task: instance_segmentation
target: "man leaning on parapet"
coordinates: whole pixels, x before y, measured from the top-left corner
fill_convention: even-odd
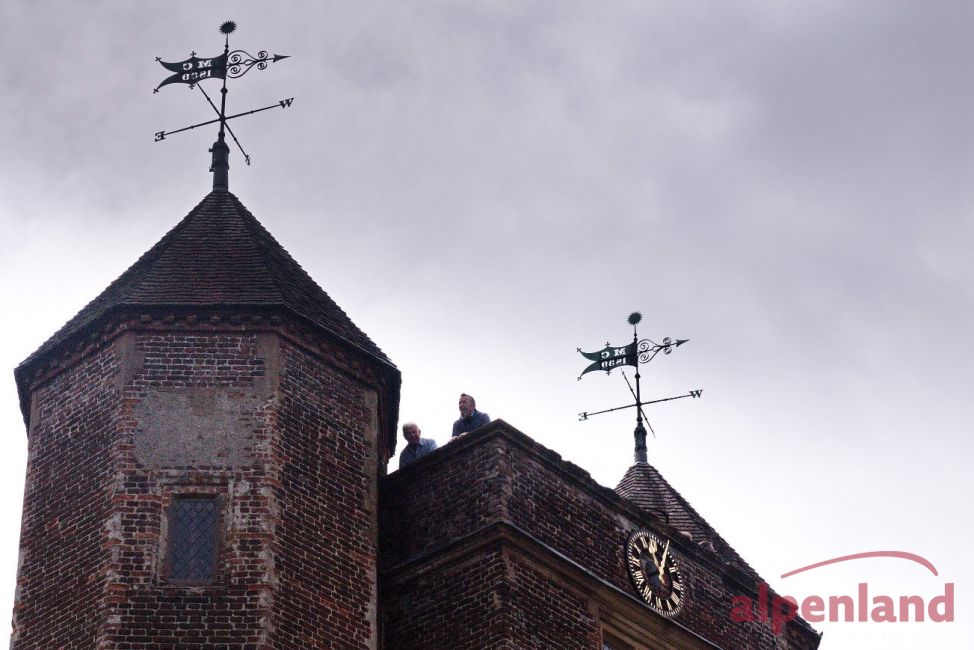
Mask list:
[[[400,469],[412,463],[436,449],[437,445],[435,441],[431,439],[425,439],[420,437],[421,431],[417,424],[409,422],[402,426],[403,436],[408,443],[400,455],[399,467]]]
[[[474,430],[490,422],[490,418],[488,414],[476,410],[476,402],[474,398],[466,393],[460,395],[459,404],[460,418],[454,422],[452,432],[452,437],[456,437]]]

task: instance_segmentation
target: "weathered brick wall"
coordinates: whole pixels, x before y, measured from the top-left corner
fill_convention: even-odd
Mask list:
[[[491,524],[510,521],[512,449],[508,440],[495,436],[484,436],[473,445],[470,438],[450,444],[409,467],[382,479],[380,490],[380,565],[383,572],[382,606],[385,648],[434,648],[576,650],[601,648],[599,623],[586,596],[549,573],[543,573],[529,561],[500,544],[481,548],[485,539],[496,534]]]
[[[512,635],[510,618],[513,612],[507,565],[503,556],[497,549],[488,549],[460,561],[432,571],[424,571],[383,590],[383,647],[392,650],[472,649],[521,650],[524,646],[516,642]]]
[[[103,349],[34,391],[20,546],[20,557],[11,646],[18,649],[93,648],[103,616],[108,551],[106,537],[115,474],[108,454],[122,399],[116,380],[119,364],[114,348]]]
[[[498,469],[504,460],[498,456],[505,451],[501,443],[492,439],[467,449],[464,454],[450,454],[455,443],[440,448],[432,455],[383,479],[380,496],[380,569],[391,568],[431,550],[475,532],[493,521],[506,519],[505,500],[501,492],[510,482]],[[445,455],[449,455],[449,462],[436,462]]]
[[[600,623],[588,599],[576,589],[571,589],[550,572],[543,572],[515,554],[510,554],[508,562],[511,578],[511,630],[518,649],[529,650],[589,650],[601,648],[601,638]]]
[[[378,642],[376,566],[377,524],[377,420],[375,392],[288,342],[283,343],[280,401],[275,422],[274,455],[279,467],[272,489],[277,509],[273,550],[275,579],[273,648],[376,648]]]
[[[123,648],[132,650],[173,648],[377,648],[378,642],[376,563],[377,528],[376,477],[380,472],[379,411],[397,408],[397,383],[380,407],[374,367],[341,350],[303,347],[315,336],[292,338],[293,327],[249,327],[246,320],[144,318],[120,326],[114,339],[99,351],[90,347],[73,367],[49,366],[53,379],[40,379],[33,391],[29,463],[13,648]],[[180,495],[214,495],[220,499],[219,558],[216,581],[205,585],[171,584],[165,574],[169,505]]]
[[[681,556],[690,586],[689,603],[676,620],[685,627],[723,647],[786,648],[787,636],[775,636],[768,625],[759,623],[738,624],[729,620],[731,597],[757,585],[738,585],[716,556],[622,500],[613,491],[598,485],[583,471],[499,421],[489,429],[452,444],[416,464],[382,480],[381,558],[383,570],[394,573],[401,564],[422,562],[423,555],[432,555],[453,536],[470,534],[494,521],[507,522],[621,591],[635,596],[624,562],[624,546],[630,532],[645,526],[671,538],[671,548]],[[584,610],[576,608],[571,615],[554,606],[549,607],[551,617],[546,626],[573,625]],[[817,647],[816,634],[792,634],[791,648]],[[511,583],[525,594],[556,588],[535,580],[522,588],[522,576]],[[522,631],[538,633],[531,624]],[[449,607],[447,599],[439,607]]]
[[[624,546],[629,533],[642,527],[652,526],[670,540],[671,550],[682,558],[684,579],[688,581],[689,593],[684,609],[677,620],[692,631],[724,647],[748,647],[763,648],[790,647],[785,635],[775,635],[767,623],[737,623],[730,620],[731,598],[757,588],[757,584],[736,585],[718,557],[675,530],[645,515],[634,514],[628,509],[620,511],[615,492],[598,485],[585,473],[532,442],[530,446],[513,445],[509,456],[511,488],[508,510],[512,523],[526,530],[540,541],[565,555],[626,592],[634,593],[625,563]],[[794,637],[790,644],[792,648],[817,647],[817,637],[809,636],[807,646],[796,642],[802,637]]]
[[[252,333],[186,332],[129,334],[121,340],[134,338],[134,345],[121,344],[128,367],[123,424],[112,442],[116,477],[110,533],[109,605],[104,631],[103,648],[161,648],[255,647],[265,640],[270,588],[266,558],[269,546],[268,447],[268,410],[273,398],[266,358],[274,354],[274,337]],[[175,495],[210,494],[221,496],[220,555],[216,582],[203,586],[173,585],[164,575],[169,504]]]

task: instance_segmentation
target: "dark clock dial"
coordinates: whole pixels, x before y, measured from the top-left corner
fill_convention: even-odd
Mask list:
[[[680,612],[684,604],[686,596],[685,583],[676,558],[670,546],[669,540],[662,540],[651,533],[640,530],[630,535],[626,545],[626,562],[633,585],[642,598],[652,609],[666,616],[674,616]]]

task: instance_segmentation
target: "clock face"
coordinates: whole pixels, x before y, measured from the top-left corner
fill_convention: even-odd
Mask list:
[[[673,616],[681,612],[686,596],[685,584],[676,559],[671,549],[669,540],[664,541],[647,531],[636,531],[629,537],[626,547],[626,561],[631,579],[637,591],[645,602],[653,609],[664,616]]]

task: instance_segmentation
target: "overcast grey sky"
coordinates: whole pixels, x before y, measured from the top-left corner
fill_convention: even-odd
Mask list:
[[[575,350],[629,341],[628,312],[643,312],[642,336],[690,338],[691,343],[643,368],[644,394],[663,397],[703,387],[704,397],[651,407],[650,460],[774,588],[796,596],[853,594],[862,581],[876,594],[935,596],[956,582],[956,623],[820,624],[826,648],[960,647],[974,634],[971,603],[972,377],[974,202],[974,5],[956,2],[533,2],[235,3],[231,10],[192,2],[0,3],[0,301],[4,326],[0,356],[0,416],[5,434],[0,463],[0,618],[10,616],[27,445],[11,370],[185,215],[210,189],[207,150],[216,132],[200,129],[154,143],[152,133],[210,119],[200,92],[176,85],[150,92],[167,73],[155,61],[221,53],[218,24],[231,17],[240,24],[231,46],[293,56],[231,83],[227,106],[233,113],[296,97],[292,107],[237,120],[232,125],[254,162],[249,168],[231,151],[230,189],[399,366],[404,376],[401,415],[444,444],[461,390],[473,393],[481,406],[614,486],[632,461],[632,418],[628,411],[577,422],[577,413],[624,404],[629,394],[619,374],[576,377],[586,362]],[[921,554],[939,568],[938,578],[902,560],[865,559],[781,580],[784,572],[831,557],[878,549]]]

